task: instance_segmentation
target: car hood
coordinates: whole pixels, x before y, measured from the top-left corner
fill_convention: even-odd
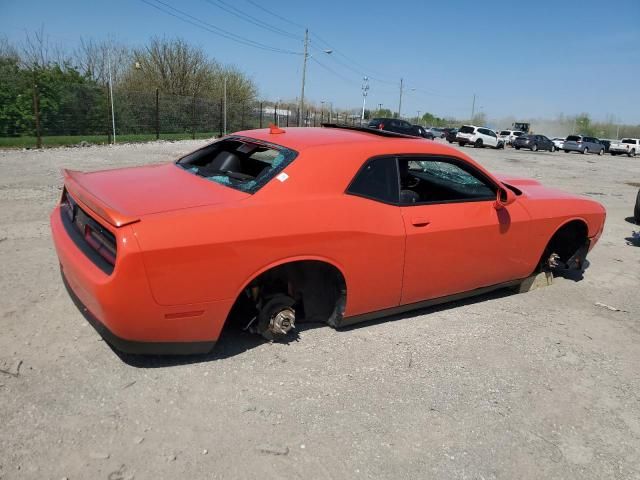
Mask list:
[[[115,218],[105,218],[112,223],[119,224],[126,223],[145,215],[201,206],[210,205],[247,199],[250,195],[205,179],[185,170],[173,163],[147,166],[107,170],[88,173],[64,170],[65,186],[73,193],[77,195],[98,213],[109,212],[115,213]]]
[[[542,185],[538,180],[522,177],[499,174],[495,177],[502,182],[517,188],[527,195],[527,197],[534,199],[578,199],[590,201],[594,201],[592,199],[553,188]]]

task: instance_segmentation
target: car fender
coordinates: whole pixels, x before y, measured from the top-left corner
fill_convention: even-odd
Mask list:
[[[348,293],[349,289],[349,279],[343,266],[338,262],[325,256],[315,255],[299,255],[297,256],[285,257],[272,262],[263,266],[251,274],[247,280],[242,285],[242,287],[235,292],[235,298],[238,298],[242,291],[246,289],[254,280],[264,273],[279,266],[300,261],[317,261],[329,264],[335,268],[340,272],[344,279],[347,290]]]

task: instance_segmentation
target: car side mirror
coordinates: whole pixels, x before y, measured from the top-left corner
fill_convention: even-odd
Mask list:
[[[513,203],[517,198],[514,192],[507,188],[502,187],[498,189],[496,196],[496,200],[494,205],[496,209],[500,209],[505,207]]]

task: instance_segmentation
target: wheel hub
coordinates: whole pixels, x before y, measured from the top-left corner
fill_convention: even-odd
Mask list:
[[[284,308],[273,315],[270,320],[268,328],[270,332],[276,335],[286,335],[291,329],[295,328],[295,311],[290,308]]]

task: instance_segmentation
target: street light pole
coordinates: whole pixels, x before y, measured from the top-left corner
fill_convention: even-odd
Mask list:
[[[421,111],[419,110],[417,110],[417,123],[420,123],[420,115]]]
[[[308,29],[305,29],[304,47],[303,58],[302,83],[301,89],[301,93],[299,105],[298,126],[302,126],[302,119],[304,108],[304,98],[306,75],[306,70],[308,55]]]
[[[470,123],[473,123],[473,119],[475,115],[475,110],[476,94],[473,94],[472,108],[471,112],[471,116]]]
[[[366,101],[366,96],[367,98],[369,88],[368,77],[365,76],[363,79],[364,81],[362,88],[363,101],[361,118],[360,125],[362,126],[364,122],[365,109]]]
[[[398,114],[398,118],[402,117],[401,116],[402,99],[403,91],[403,80],[401,77],[400,82],[400,90],[399,101]]]

